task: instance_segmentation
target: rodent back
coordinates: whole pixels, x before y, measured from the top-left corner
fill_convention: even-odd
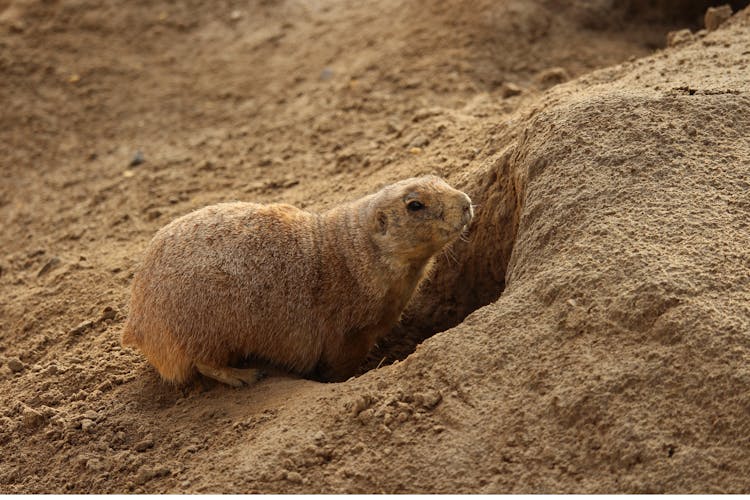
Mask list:
[[[306,331],[311,350],[315,350],[315,333],[305,328],[304,323],[313,305],[313,297],[305,283],[315,283],[315,249],[310,237],[311,230],[304,225],[314,216],[287,206],[264,206],[246,203],[235,203],[207,207],[175,221],[157,234],[144,260],[143,291],[153,310],[177,336],[183,347],[197,359],[204,356],[217,360],[231,351],[242,353],[249,346],[261,351],[280,345],[293,345],[302,330]],[[301,361],[290,355],[278,361],[298,370]],[[279,356],[276,352],[254,352],[259,355]]]
[[[155,316],[167,323],[170,331],[178,332],[182,347],[195,357],[208,355],[217,361],[230,350],[265,357],[296,371],[307,372],[330,337],[344,334],[374,320],[379,298],[384,292],[370,279],[369,270],[358,267],[366,258],[367,249],[361,243],[362,230],[351,222],[343,223],[341,217],[328,219],[285,205],[261,205],[238,203],[208,207],[177,220],[157,233],[144,260],[143,275],[137,278]],[[360,254],[355,262],[352,252]]]

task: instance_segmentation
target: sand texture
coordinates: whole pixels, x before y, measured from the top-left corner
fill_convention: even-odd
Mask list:
[[[281,493],[454,493],[750,493],[750,11],[703,13],[717,2],[532,0],[446,2],[346,1],[68,1],[0,0],[0,439],[0,493]],[[285,202],[316,211],[364,195],[396,180],[423,174],[439,174],[478,203],[468,242],[459,241],[438,259],[434,274],[411,303],[400,325],[373,351],[360,376],[342,383],[328,384],[276,374],[251,387],[235,389],[204,380],[180,389],[164,384],[138,352],[119,346],[133,274],[150,237],[170,220],[205,205],[225,201]]]

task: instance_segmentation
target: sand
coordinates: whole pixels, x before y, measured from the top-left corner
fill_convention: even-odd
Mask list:
[[[129,2],[0,0],[0,380],[0,493],[482,492],[487,493],[750,493],[750,11],[741,11],[710,33],[702,29],[707,2],[472,1],[468,2],[228,1]],[[151,236],[171,219],[207,204],[231,200],[287,202],[316,211],[362,195],[400,178],[431,173],[444,176],[479,204],[469,239],[439,257],[435,273],[355,379],[331,385],[277,374],[252,387],[235,389],[200,380],[183,389],[166,385],[137,352],[119,346],[133,272]]]

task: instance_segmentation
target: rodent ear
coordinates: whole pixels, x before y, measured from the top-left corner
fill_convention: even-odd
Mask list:
[[[388,225],[388,219],[386,214],[382,211],[378,211],[377,215],[377,219],[380,230],[382,234],[386,234]]]

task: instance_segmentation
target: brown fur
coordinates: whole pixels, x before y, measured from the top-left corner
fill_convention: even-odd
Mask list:
[[[434,176],[408,179],[389,186],[376,193],[317,215],[285,204],[224,203],[206,207],[174,220],[155,235],[133,282],[129,317],[122,336],[122,345],[137,346],[168,382],[183,383],[202,365],[222,368],[249,356],[303,375],[316,374],[326,380],[342,380],[352,375],[376,341],[393,327],[420,282],[432,257],[460,234],[473,215],[468,196]],[[411,211],[406,206],[415,199],[425,205],[421,210]]]

